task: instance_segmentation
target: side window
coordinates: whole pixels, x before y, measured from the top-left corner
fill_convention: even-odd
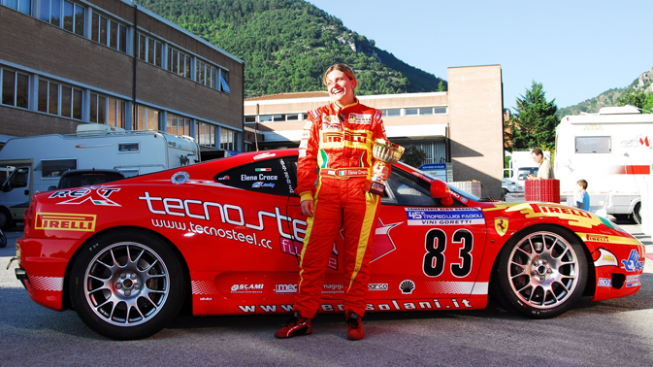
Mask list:
[[[29,169],[27,168],[20,168],[16,170],[16,171],[10,178],[9,183],[12,188],[19,188],[26,187],[28,183],[28,177]]]
[[[276,195],[288,196],[293,194],[293,181],[294,174],[292,171],[293,167],[288,159],[280,159],[276,158],[252,163],[221,172],[214,177],[214,181],[230,186],[250,191]]]
[[[76,159],[59,159],[55,160],[42,160],[35,168],[36,171],[41,170],[43,178],[59,178],[62,174],[68,170],[77,169],[77,163]]]
[[[389,178],[386,184],[386,188],[390,190],[394,196],[397,204],[407,206],[437,206],[436,200],[431,197],[429,184],[425,181],[410,175],[402,170],[395,167],[392,170]]]

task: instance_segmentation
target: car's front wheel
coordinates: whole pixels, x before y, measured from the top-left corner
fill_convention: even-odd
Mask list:
[[[494,274],[495,294],[502,305],[510,310],[519,312],[533,318],[545,318],[557,316],[567,311],[582,296],[587,280],[587,263],[585,253],[579,242],[572,234],[552,226],[539,226],[523,233],[510,240],[501,251]]]
[[[72,302],[80,317],[91,329],[104,336],[115,339],[138,339],[147,337],[159,331],[175,318],[184,302],[186,278],[176,255],[164,241],[148,233],[134,229],[109,232],[82,246],[73,266],[69,286]]]

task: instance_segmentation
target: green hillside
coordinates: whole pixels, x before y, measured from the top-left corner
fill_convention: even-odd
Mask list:
[[[653,88],[651,86],[653,79],[653,70],[643,73],[630,84],[628,86],[621,88],[615,88],[608,90],[593,98],[588,99],[576,105],[558,109],[557,116],[561,118],[567,115],[577,115],[582,112],[589,113],[598,113],[601,107],[619,106],[618,99],[628,93],[639,92],[643,92],[649,94]]]
[[[324,90],[321,80],[322,73],[330,65],[337,62],[345,62],[355,69],[360,82],[358,94],[384,94],[435,91],[440,87],[446,90],[446,81],[411,66],[396,58],[393,54],[377,48],[373,41],[346,28],[341,20],[302,0],[136,0],[137,3],[198,35],[213,44],[244,60],[245,64],[245,84],[246,98],[276,93]]]

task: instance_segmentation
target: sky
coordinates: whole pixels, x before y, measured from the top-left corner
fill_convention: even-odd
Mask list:
[[[375,41],[377,47],[392,53],[402,61],[446,80],[448,67],[501,64],[504,89],[504,107],[514,111],[516,99],[525,94],[534,81],[542,84],[548,101],[554,99],[557,106],[561,108],[577,104],[613,88],[626,87],[641,74],[653,69],[653,0],[594,1],[574,0],[527,1],[411,0],[396,1],[384,0],[307,0],[312,4],[341,20],[346,27]]]

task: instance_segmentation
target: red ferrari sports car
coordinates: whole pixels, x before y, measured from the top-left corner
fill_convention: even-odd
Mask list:
[[[17,241],[18,268],[15,273],[34,301],[55,311],[73,307],[85,323],[99,334],[116,339],[135,339],[152,335],[167,325],[178,313],[184,303],[191,302],[193,315],[272,314],[291,313],[297,283],[298,259],[306,227],[298,196],[292,192],[296,184],[297,150],[250,153],[96,186],[58,190],[37,194],[25,216],[24,236]],[[645,254],[644,247],[639,241],[610,222],[589,212],[551,203],[537,202],[507,203],[473,197],[402,163],[394,164],[383,198],[376,233],[367,311],[453,310],[484,309],[491,294],[506,308],[536,318],[553,317],[566,311],[585,293],[595,301],[631,295],[640,290]],[[341,252],[342,237],[336,233],[319,309],[324,313],[341,312],[344,286]]]

